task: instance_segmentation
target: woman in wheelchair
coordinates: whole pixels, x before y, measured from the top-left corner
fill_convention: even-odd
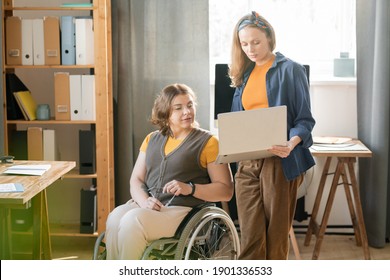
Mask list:
[[[151,122],[159,128],[145,137],[143,142],[130,179],[130,187],[131,199],[125,204],[118,206],[110,213],[107,221],[105,237],[107,254],[107,259],[140,259],[147,246],[153,241],[165,237],[172,237],[179,225],[192,208],[205,202],[229,201],[233,194],[233,180],[229,166],[225,164],[215,164],[218,153],[218,139],[209,132],[200,128],[195,119],[196,115],[196,97],[192,89],[183,84],[173,84],[165,87],[157,97],[152,110]]]

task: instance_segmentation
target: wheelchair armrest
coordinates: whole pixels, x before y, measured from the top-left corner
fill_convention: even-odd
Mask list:
[[[216,206],[216,204],[211,202],[205,202],[203,203],[198,205],[192,208],[188,214],[187,214],[178,227],[175,233],[175,238],[179,239],[182,233],[182,232],[186,225],[196,213],[200,211],[201,209],[212,206]]]

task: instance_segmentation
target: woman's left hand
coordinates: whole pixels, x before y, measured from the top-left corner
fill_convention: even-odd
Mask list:
[[[301,138],[298,136],[294,136],[288,141],[287,141],[285,145],[275,145],[271,147],[268,151],[279,157],[284,158],[288,157],[293,149],[301,142]]]
[[[163,191],[165,193],[170,193],[176,195],[174,196],[183,195],[188,195],[191,193],[192,189],[192,187],[188,184],[175,180],[173,180],[169,182],[164,186]]]
[[[268,150],[268,151],[279,157],[284,158],[288,157],[293,149],[294,147],[288,143],[285,145],[287,146],[277,145],[271,147],[273,148],[269,149]]]

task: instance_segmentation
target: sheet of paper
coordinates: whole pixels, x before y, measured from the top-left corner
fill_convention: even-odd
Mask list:
[[[358,144],[351,143],[348,143],[344,144],[315,144],[310,147],[312,149],[318,151],[368,151],[368,150],[365,146]]]
[[[348,142],[352,140],[352,138],[344,137],[338,137],[320,136],[314,136],[313,138],[313,142],[316,144],[343,144]]]
[[[10,167],[2,173],[8,174],[21,175],[31,175],[38,176],[43,175],[46,171],[50,169],[51,165],[49,164],[40,164],[36,165],[15,165]]]
[[[22,184],[18,183],[6,183],[4,184],[0,184],[0,193],[18,192],[23,192],[24,190],[24,188]]]

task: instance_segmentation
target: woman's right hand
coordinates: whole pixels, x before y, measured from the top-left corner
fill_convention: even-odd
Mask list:
[[[143,201],[140,205],[141,208],[149,209],[153,210],[160,211],[163,206],[163,205],[157,198],[153,197],[148,197],[147,199],[143,200]]]

